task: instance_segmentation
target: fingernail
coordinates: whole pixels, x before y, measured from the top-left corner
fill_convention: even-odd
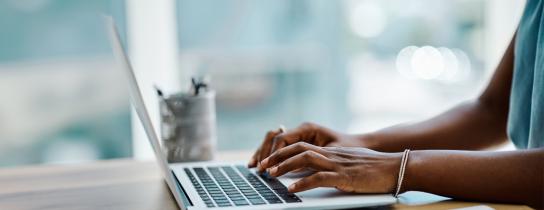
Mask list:
[[[261,165],[262,165],[266,166],[268,163],[268,158],[264,159],[262,162],[261,160]]]
[[[276,174],[278,169],[276,168],[278,167],[273,167],[275,168],[271,168],[269,171],[269,174],[273,176],[277,175]]]
[[[294,183],[289,186],[288,187],[288,191],[291,192],[295,189],[295,185],[297,184]]]

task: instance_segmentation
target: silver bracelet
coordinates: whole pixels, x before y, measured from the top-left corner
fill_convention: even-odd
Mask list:
[[[405,171],[408,158],[410,151],[411,150],[407,149],[405,150],[404,150],[401,162],[398,179],[397,184],[396,193],[395,191],[394,197],[397,198],[399,194],[401,189]]]

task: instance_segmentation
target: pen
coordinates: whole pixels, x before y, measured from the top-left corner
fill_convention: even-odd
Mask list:
[[[157,94],[161,100],[165,103],[168,109],[173,113],[174,113],[174,109],[175,110],[172,105],[168,102],[164,96],[164,95],[161,89],[156,85],[154,85],[155,91],[156,89]]]
[[[191,80],[192,85],[192,89],[194,90],[193,94],[196,96],[197,95],[199,95],[201,87],[207,89],[208,87],[204,78],[202,78],[199,80],[195,79],[195,77],[192,77]]]
[[[286,131],[286,127],[282,124],[280,124],[279,127],[280,134],[283,133],[287,132]]]

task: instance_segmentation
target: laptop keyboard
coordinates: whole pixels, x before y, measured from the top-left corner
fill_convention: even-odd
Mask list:
[[[214,167],[194,167],[193,169],[195,176],[189,168],[183,169],[194,186],[199,195],[208,207],[218,207],[239,206],[256,205],[302,202],[295,194],[288,192],[286,187],[277,179],[266,174],[257,175],[244,166],[239,165],[234,167],[230,166]]]

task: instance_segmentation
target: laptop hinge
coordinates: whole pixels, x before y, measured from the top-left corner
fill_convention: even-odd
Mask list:
[[[174,178],[176,185],[178,188],[181,195],[182,200],[186,207],[187,206],[194,206],[192,201],[190,199],[185,190],[179,181],[177,176],[176,175],[173,171],[174,170],[170,170]]]

